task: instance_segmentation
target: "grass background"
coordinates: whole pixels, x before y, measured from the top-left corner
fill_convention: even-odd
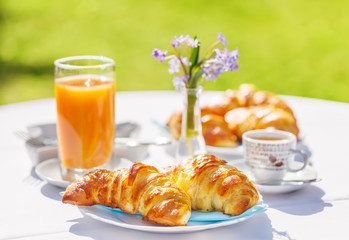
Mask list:
[[[349,102],[349,13],[349,2],[344,0],[330,1],[304,0],[261,0],[257,1],[221,0],[176,0],[149,1],[133,0],[62,0],[58,1],[36,0],[1,0],[0,5],[0,104],[4,104],[54,96],[53,75],[53,60],[63,57],[78,55],[104,55],[112,58],[116,61],[117,79],[117,91],[158,90],[173,90],[172,77],[167,73],[167,63],[159,64],[151,55],[153,48],[168,49],[174,36],[183,34],[198,35],[203,50],[216,39],[217,32],[222,32],[228,41],[229,49],[239,48],[240,54],[239,63],[240,69],[236,72],[223,74],[215,83],[207,82],[203,83],[205,90],[224,90],[228,88],[235,88],[242,83],[253,83],[260,89],[271,91],[280,94],[301,96]]]

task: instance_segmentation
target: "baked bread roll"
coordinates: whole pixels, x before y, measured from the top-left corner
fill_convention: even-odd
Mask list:
[[[262,105],[264,106],[247,107],[234,109],[225,114],[225,120],[232,132],[234,132],[240,141],[242,138],[242,134],[247,131],[251,130],[272,128],[276,129],[290,132],[294,134],[298,137],[299,131],[296,120],[292,114],[284,109],[276,106],[270,105]]]
[[[180,111],[176,111],[176,112],[172,114],[166,125],[167,125],[168,129],[169,127],[170,132],[174,139],[178,140],[180,138],[181,134],[182,115],[182,112]]]
[[[228,89],[224,93],[220,100],[213,102],[210,104],[202,107],[202,116],[208,114],[214,114],[223,116],[229,111],[233,109],[245,107],[258,106],[270,105],[275,106],[289,112],[293,115],[291,108],[278,96],[270,92],[258,90],[254,85],[250,84],[241,84],[237,90]]]
[[[174,180],[178,185],[181,188],[188,193],[191,198],[191,203],[192,209],[205,212],[210,211],[220,211],[226,214],[233,215],[239,215],[258,203],[259,196],[257,190],[248,178],[240,171],[234,167],[227,165],[225,161],[219,159],[212,155],[205,154],[193,159],[184,160],[177,165],[172,166],[162,169],[163,172]]]
[[[92,171],[70,185],[66,190],[62,199],[63,203],[67,203],[82,206],[87,206],[99,204],[113,208],[118,207],[124,212],[130,214],[134,214],[138,212],[142,214],[143,220],[164,225],[176,226],[185,225],[189,219],[191,214],[191,204],[189,196],[181,189],[168,177],[160,173],[155,167],[146,165],[141,163],[136,163],[129,169],[120,169],[116,171],[100,170]]]
[[[206,144],[210,146],[221,147],[230,147],[232,148],[237,147],[238,143],[238,139],[237,138],[229,128],[223,117],[219,115],[209,114],[202,116],[202,131]]]
[[[290,107],[278,96],[270,92],[257,90],[255,86],[251,84],[241,84],[238,90],[233,90],[229,89],[224,92],[224,97],[230,100],[225,100],[226,104],[226,112],[239,107],[248,107],[255,106],[270,105],[278,107],[283,109],[288,112],[290,112],[293,116],[293,113]]]
[[[203,116],[202,117],[202,132],[206,145],[218,147],[236,147],[238,144],[238,139],[229,128],[227,123],[225,121],[223,116],[212,114],[208,114]],[[181,133],[182,113],[180,112],[175,112],[171,117],[167,124],[173,138],[177,140],[180,138]]]

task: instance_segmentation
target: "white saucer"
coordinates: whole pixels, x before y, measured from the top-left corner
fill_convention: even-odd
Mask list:
[[[310,183],[298,182],[296,183],[288,183],[277,185],[264,185],[254,184],[255,186],[261,193],[266,194],[275,194],[286,193],[296,191],[304,187],[304,186],[309,184]]]
[[[308,165],[304,170],[297,172],[287,172],[285,177],[284,180],[287,181],[295,181],[293,182],[283,182],[279,184],[272,185],[268,184],[254,184],[257,189],[262,193],[272,194],[292,192],[300,189],[309,184],[310,184],[309,181],[317,181],[318,177],[318,175],[316,169],[312,166]],[[246,174],[251,175],[249,176],[252,182],[254,178],[252,174],[247,171]],[[294,166],[298,165],[299,166],[303,164],[303,163],[298,162],[294,162]]]
[[[49,159],[44,161],[40,163],[35,167],[35,171],[38,176],[43,180],[47,181],[49,183],[58,187],[65,188],[69,185],[72,184],[68,181],[63,180],[61,175],[60,168],[60,163],[58,159],[54,158],[53,159]]]

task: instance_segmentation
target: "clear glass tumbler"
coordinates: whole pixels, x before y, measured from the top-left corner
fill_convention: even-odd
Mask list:
[[[106,166],[112,155],[114,143],[115,121],[115,64],[113,60],[109,58],[101,56],[77,56],[59,59],[55,61],[55,93],[57,109],[57,131],[59,146],[59,157],[61,161],[62,178],[68,181],[73,181],[92,169]]]

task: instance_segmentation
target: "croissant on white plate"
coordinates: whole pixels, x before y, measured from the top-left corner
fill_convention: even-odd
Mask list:
[[[239,215],[257,204],[259,199],[259,195],[256,189],[248,177],[236,168],[226,164],[227,162],[212,155],[205,154],[194,158],[181,161],[179,164],[168,167],[160,170],[170,177],[178,184],[178,186],[188,193],[191,199],[191,203],[192,209],[205,212],[210,211],[220,211],[225,214],[234,215]]]
[[[125,168],[114,171],[104,170],[95,170],[85,175],[80,179],[71,184],[66,190],[62,199],[63,203],[67,203],[80,206],[89,206],[99,204],[113,208],[118,207],[124,212],[130,214],[134,214],[138,212],[142,214],[143,220],[164,225],[177,226],[186,225],[191,215],[191,203],[190,198],[185,191],[178,187],[169,177],[162,174],[155,167],[139,163],[134,163],[130,169]]]
[[[261,129],[266,129],[271,128],[286,131],[292,133],[298,137],[299,131],[296,120],[292,114],[284,109],[276,106],[270,105],[265,105],[261,106],[254,106],[241,108],[237,108],[230,111],[225,114],[225,120],[227,123],[230,130],[241,140],[243,133],[250,130]]]

